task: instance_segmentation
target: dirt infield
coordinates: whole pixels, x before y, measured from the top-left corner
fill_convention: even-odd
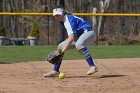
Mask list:
[[[139,93],[140,91],[140,58],[134,58],[130,59],[96,59],[95,62],[97,65],[99,69],[98,73],[95,73],[97,74],[91,76],[87,76],[86,73],[88,70],[88,66],[85,60],[64,60],[61,69],[61,71],[65,73],[66,77],[63,79],[58,79],[58,77],[49,78],[45,78],[44,79],[43,74],[51,70],[52,66],[52,65],[46,62],[32,62],[9,64],[0,64],[0,93]]]

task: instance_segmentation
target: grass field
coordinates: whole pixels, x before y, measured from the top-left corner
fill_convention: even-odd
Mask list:
[[[48,54],[49,53],[57,48],[57,46],[53,45],[45,46],[1,46],[0,49],[0,62],[7,63],[5,62],[11,63],[15,62],[32,61],[44,61]],[[138,45],[133,45],[123,46],[119,45],[115,46],[107,46],[103,45],[101,46],[90,46],[88,47],[91,54],[95,59],[112,58],[139,58],[140,56],[140,46]],[[65,53],[64,59],[83,59],[83,58],[79,53],[77,50],[73,49],[69,50]]]

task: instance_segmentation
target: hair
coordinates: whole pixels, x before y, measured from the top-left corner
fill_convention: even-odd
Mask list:
[[[67,14],[72,15],[72,12],[68,10],[64,9],[66,10],[63,11],[64,15]]]

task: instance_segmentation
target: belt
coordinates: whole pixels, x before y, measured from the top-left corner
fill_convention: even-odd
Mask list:
[[[93,31],[93,29],[92,28],[86,29],[88,28],[84,29],[84,32]]]

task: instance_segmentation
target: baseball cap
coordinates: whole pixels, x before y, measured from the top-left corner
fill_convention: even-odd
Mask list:
[[[53,9],[53,16],[58,15],[63,15],[63,8],[55,8],[57,9]]]

